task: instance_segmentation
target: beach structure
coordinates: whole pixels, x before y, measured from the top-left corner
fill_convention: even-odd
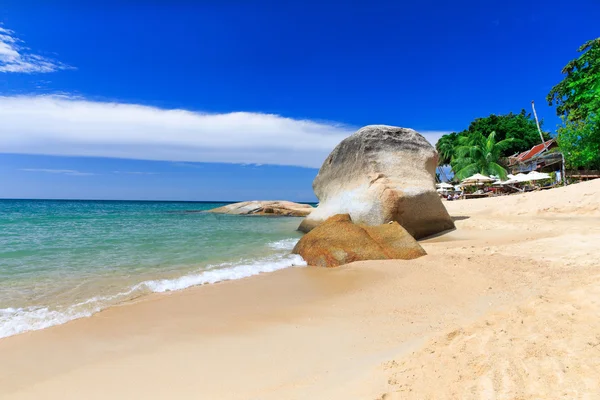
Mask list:
[[[551,174],[555,172],[557,181],[561,180],[564,173],[569,181],[582,181],[600,178],[600,170],[565,170],[563,154],[559,150],[558,144],[554,138],[543,143],[541,143],[524,152],[509,157],[508,169],[512,174],[527,173],[533,171]]]
[[[558,150],[558,145],[555,139],[552,139],[537,145],[528,150],[510,157],[508,160],[509,161],[508,168],[512,174],[515,174],[537,170],[547,172],[560,171],[562,167],[562,155]]]
[[[573,179],[580,181],[584,181],[589,180],[596,179],[600,178],[600,170],[574,170],[570,171],[567,171],[567,174],[566,174],[568,178]]]

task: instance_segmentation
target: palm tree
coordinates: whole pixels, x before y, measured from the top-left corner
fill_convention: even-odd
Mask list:
[[[456,174],[456,178],[460,180],[477,173],[489,176],[494,175],[506,180],[507,172],[504,167],[499,164],[502,153],[511,143],[514,140],[511,138],[496,142],[496,133],[492,132],[487,138],[480,133],[472,133],[467,136],[461,137],[457,140],[459,145],[455,150],[452,160],[452,167]]]
[[[437,168],[439,176],[443,176],[446,181],[449,180],[443,167],[450,164],[457,144],[458,134],[453,132],[453,133],[442,136],[438,141],[435,146],[438,153],[438,163]],[[441,181],[438,177],[437,181]]]
[[[458,134],[456,133],[451,133],[441,137],[436,144],[436,149],[439,155],[438,162],[438,166],[441,166],[450,164],[457,144]]]

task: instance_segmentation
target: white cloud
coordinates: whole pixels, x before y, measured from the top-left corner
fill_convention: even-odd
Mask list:
[[[209,114],[178,109],[168,110],[133,104],[98,102],[62,96],[0,96],[0,152],[8,153],[110,157],[181,162],[215,162],[288,165],[318,168],[329,153],[340,141],[354,132],[356,128],[333,123],[286,118],[278,115],[244,112]],[[422,132],[430,142],[435,143],[444,132]]]
[[[201,164],[194,163],[178,162],[173,162],[172,165],[178,167],[191,168],[198,169],[202,169],[205,167]]]
[[[14,31],[0,27],[0,72],[11,73],[44,73],[53,72],[58,70],[73,69],[72,67],[50,58],[31,53],[29,48],[23,46],[22,41],[15,36]]]
[[[96,175],[98,174],[87,172],[83,172],[75,170],[54,169],[34,168],[23,168],[25,169],[20,169],[21,171],[32,172],[48,173],[55,174],[59,174],[73,176],[87,176]]]
[[[135,171],[113,171],[114,174],[136,175],[155,175],[159,173],[153,172]]]

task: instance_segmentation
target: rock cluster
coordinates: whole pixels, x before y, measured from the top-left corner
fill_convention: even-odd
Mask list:
[[[341,142],[326,159],[313,183],[313,189],[320,202],[318,207],[301,223],[299,230],[308,232],[330,217],[337,214],[349,214],[355,223],[367,225],[378,225],[396,221],[417,239],[454,228],[454,224],[435,190],[435,171],[437,164],[437,151],[422,135],[411,129],[380,125],[372,125],[363,128]]]
[[[206,212],[215,213],[237,215],[246,215],[285,216],[304,217],[310,214],[314,209],[313,207],[307,204],[303,204],[286,201],[249,201],[244,202],[229,204]]]

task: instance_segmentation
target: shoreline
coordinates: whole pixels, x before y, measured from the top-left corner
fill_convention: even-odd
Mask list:
[[[262,255],[214,264],[210,264],[192,270],[180,271],[180,274],[167,277],[139,277],[140,280],[129,282],[129,286],[122,286],[120,290],[107,293],[96,293],[67,305],[63,304],[57,310],[51,305],[43,305],[0,308],[0,318],[4,324],[0,324],[0,341],[4,338],[57,326],[82,318],[88,318],[102,311],[129,303],[130,301],[151,296],[158,293],[175,292],[194,287],[208,285],[233,280],[237,280],[292,267],[302,267],[306,265],[300,256],[288,254],[298,240],[297,238],[286,238],[266,243],[264,247],[271,249],[271,254],[267,253]]]
[[[420,242],[429,255],[410,261],[366,261],[333,269],[291,268],[247,278],[148,296],[59,326],[0,339],[0,397],[10,399],[49,398],[198,398],[241,399],[455,398],[469,392],[477,399],[491,389],[503,395],[555,398],[562,384],[582,393],[596,394],[592,382],[600,382],[600,362],[590,346],[599,323],[592,318],[600,303],[600,256],[594,251],[600,238],[600,213],[596,196],[600,182],[567,190],[549,191],[551,196],[525,195],[505,203],[505,198],[450,202],[446,204],[459,229]],[[520,363],[540,376],[543,384],[519,385]],[[544,354],[559,359],[569,347],[575,373],[564,372]],[[542,211],[559,205],[565,203],[565,210]],[[574,198],[583,199],[576,208],[568,203]],[[425,385],[436,378],[441,385]],[[546,338],[542,329],[554,329]],[[519,204],[519,214],[511,212]]]

